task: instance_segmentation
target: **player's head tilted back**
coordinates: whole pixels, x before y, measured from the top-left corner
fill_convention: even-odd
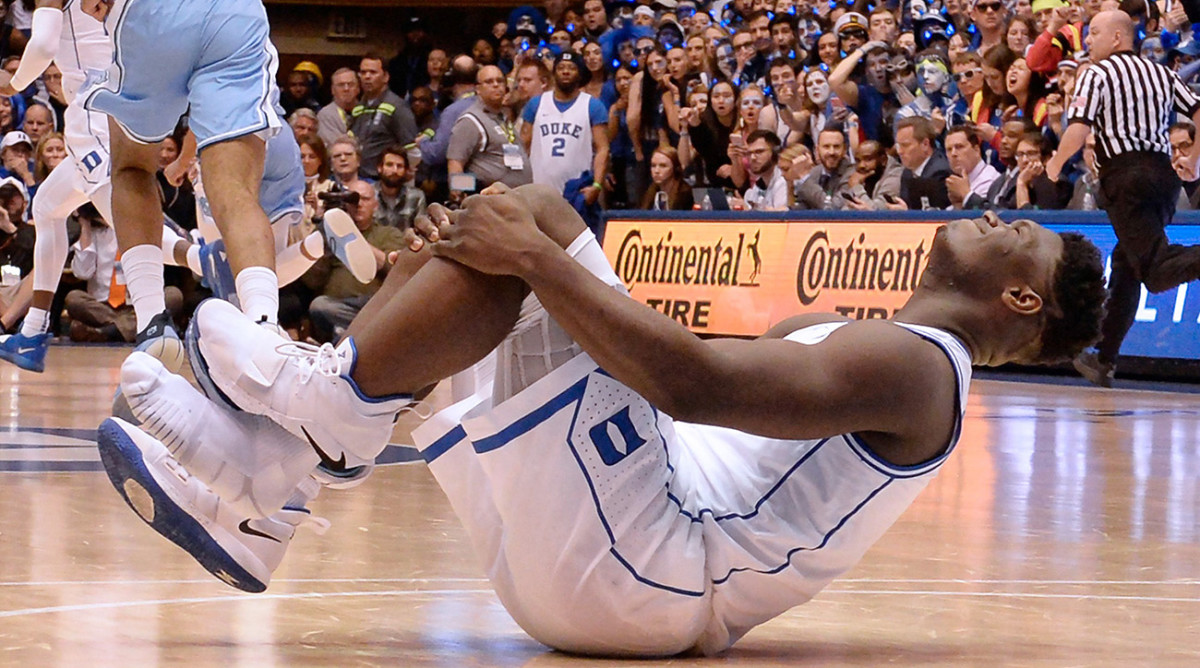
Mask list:
[[[929,263],[915,297],[933,296],[956,303],[976,348],[976,364],[997,365],[1009,362],[1045,364],[1068,360],[1098,339],[1106,292],[1100,253],[1095,245],[1078,233],[1058,234],[1026,219],[1007,224],[991,213],[981,219],[953,221],[938,231],[931,249]]]

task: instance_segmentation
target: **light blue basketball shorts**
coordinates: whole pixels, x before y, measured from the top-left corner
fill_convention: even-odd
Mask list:
[[[274,109],[278,55],[269,39],[269,26],[263,4],[256,0],[213,0],[202,2],[180,2],[176,0],[129,0],[117,6],[105,22],[114,41],[114,64],[83,93],[86,108],[113,116],[131,138],[142,143],[156,143],[171,134],[181,116],[190,112],[190,125],[201,149],[213,143],[261,132],[266,139],[283,125]]]
[[[298,144],[289,128],[272,136],[267,142],[263,177],[259,192],[259,201],[269,220],[273,222],[290,213],[304,213],[305,182]]]

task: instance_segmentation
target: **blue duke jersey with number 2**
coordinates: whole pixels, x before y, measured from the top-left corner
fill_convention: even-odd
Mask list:
[[[530,155],[534,183],[547,184],[562,192],[567,182],[592,169],[593,151],[592,126],[606,124],[607,116],[602,103],[586,93],[580,92],[575,100],[565,104],[555,101],[553,91],[529,101],[523,113],[523,120],[533,128]]]

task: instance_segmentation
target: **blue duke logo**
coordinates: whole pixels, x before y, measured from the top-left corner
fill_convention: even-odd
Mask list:
[[[661,443],[661,436],[658,431],[656,412],[645,399],[603,372],[597,372],[589,375],[570,430],[571,445],[589,467],[599,476],[601,470],[619,464],[638,450],[655,443]]]
[[[563,136],[578,139],[582,136],[584,127],[573,123],[551,122],[542,124],[538,127],[542,137],[555,136]]]
[[[568,138],[575,139],[580,139],[585,128],[579,124],[560,122],[548,122],[538,126],[541,137],[551,141],[551,156],[560,158],[566,156],[566,147]]]
[[[611,466],[616,464],[647,442],[638,433],[630,417],[630,407],[626,406],[607,420],[592,427],[589,431],[589,435],[602,461],[607,465]]]

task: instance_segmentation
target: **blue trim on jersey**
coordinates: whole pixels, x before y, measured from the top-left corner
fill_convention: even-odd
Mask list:
[[[788,471],[784,473],[776,483],[755,502],[753,511],[745,514],[739,513],[731,513],[717,517],[714,510],[710,508],[702,508],[695,515],[683,508],[682,504],[669,490],[666,497],[679,507],[679,513],[688,518],[694,523],[702,522],[705,514],[712,516],[713,520],[718,522],[736,519],[750,519],[756,516],[764,505],[799,468],[803,464],[832,439],[826,438],[817,443],[814,447],[795,463]]]
[[[962,376],[957,359],[946,343],[919,330],[904,328],[908,331],[938,346],[948,358],[955,376],[954,410],[955,424],[947,446],[942,453],[924,462],[914,465],[896,465],[888,462],[882,458],[856,434],[852,433],[847,435],[851,441],[852,448],[864,462],[881,474],[900,479],[916,478],[935,470],[950,456],[960,439],[963,419],[962,394]]]
[[[643,576],[625,559],[617,552],[615,536],[608,521],[594,484],[586,466],[569,436],[566,443],[575,459],[588,486],[599,519],[610,542],[610,552],[637,581],[654,588],[686,596],[701,597],[705,595],[705,591],[688,590],[657,582]],[[583,393],[589,378],[585,378],[554,399],[552,402],[566,395],[574,395],[577,390],[578,396],[575,400],[582,399]],[[568,434],[573,433],[579,414],[579,407],[577,405]]]
[[[555,413],[567,406],[582,399],[589,378],[585,377],[567,389],[538,408],[491,436],[483,438],[472,442],[476,453],[483,454],[497,449],[526,433]]]
[[[704,597],[705,591],[694,591],[671,586],[656,582],[648,579],[640,575],[633,566],[624,559],[619,553],[613,545],[610,550],[610,552],[618,562],[628,570],[635,580],[653,588],[660,589],[668,592],[691,597]],[[606,531],[608,529],[607,522],[605,524]]]
[[[475,451],[480,454],[495,450],[526,433],[539,424],[569,405],[580,402],[583,397],[592,373],[589,374],[537,408],[494,435],[472,442]],[[634,566],[621,555],[617,549],[615,536],[605,514],[594,484],[575,446],[568,437],[566,443],[578,465],[592,497],[598,518],[610,542],[610,552],[635,580],[650,587],[689,597],[704,597],[705,590],[689,590],[657,582],[640,574]],[[434,450],[457,431],[453,429],[448,435],[435,442],[428,450]],[[577,404],[568,433],[572,433],[580,412]],[[600,370],[603,375],[609,375]]]
[[[428,447],[424,450],[420,452],[421,457],[428,463],[432,463],[441,456],[447,452],[454,446],[463,441],[467,438],[465,430],[460,423],[449,432],[435,441]]]
[[[70,26],[72,38],[71,42],[75,55],[76,61],[76,66],[80,71],[84,71],[86,81],[86,72],[83,67],[76,36],[76,32],[73,20],[73,15],[69,10],[70,4],[70,0],[64,2],[62,10],[65,19]]]
[[[790,566],[791,557],[797,553],[822,549],[843,526],[881,492],[894,482],[894,478],[890,478],[872,492],[861,502],[857,505],[828,532],[824,536],[818,545],[811,547],[800,546],[788,551],[782,564],[766,570],[750,568],[732,568],[723,576],[712,581],[715,586],[725,583],[737,572],[751,572],[769,575],[778,573]]]

